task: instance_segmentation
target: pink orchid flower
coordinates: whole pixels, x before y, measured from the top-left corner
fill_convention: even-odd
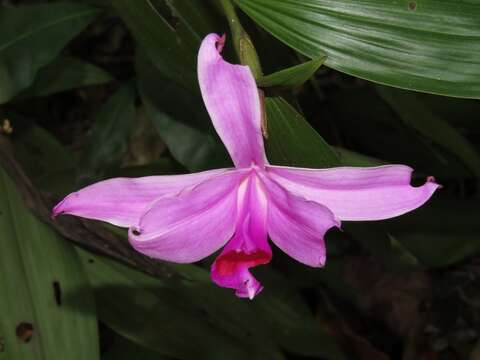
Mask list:
[[[261,103],[255,81],[248,67],[226,63],[220,55],[225,39],[211,33],[202,42],[198,57],[198,75],[202,96],[214,126],[233,160],[235,168],[220,169],[185,175],[153,176],[138,178],[116,178],[96,183],[69,195],[54,208],[53,215],[68,214],[105,221],[118,226],[129,228],[129,241],[136,250],[150,257],[178,263],[196,262],[225,247],[211,267],[211,279],[220,286],[235,289],[237,296],[252,298],[262,290],[262,286],[249,271],[253,267],[271,262],[272,252],[267,237],[285,253],[302,263],[314,267],[324,267],[326,256],[324,236],[331,227],[339,227],[342,220],[378,220],[399,216],[424,204],[439,186],[430,177],[422,187],[410,186],[412,168],[400,164],[367,168],[344,167],[325,169],[299,168],[269,165],[265,154],[261,129]]]

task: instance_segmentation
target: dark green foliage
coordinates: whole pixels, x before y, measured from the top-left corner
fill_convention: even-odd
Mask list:
[[[253,270],[266,289],[252,301],[237,299],[230,290],[218,288],[211,282],[208,269],[214,257],[197,264],[172,264],[133,257],[123,229],[104,226],[91,238],[91,222],[42,223],[32,212],[47,220],[42,202],[52,203],[80,187],[113,176],[142,176],[191,172],[233,165],[215,131],[200,96],[196,72],[196,56],[201,39],[210,32],[228,34],[224,57],[237,64],[229,23],[218,0],[98,0],[36,4],[20,0],[20,6],[0,7],[0,293],[0,360],[247,359],[398,359],[474,359],[478,338],[458,338],[479,327],[478,257],[480,253],[480,101],[480,4],[466,0],[385,1],[377,0],[233,0],[239,19],[251,38],[265,75],[256,80],[264,95],[266,149],[270,164],[319,168],[342,166],[377,166],[390,163],[410,164],[415,170],[413,182],[421,185],[430,174],[443,186],[428,204],[409,214],[386,221],[347,223],[327,234],[327,266],[323,269],[306,268],[275,249],[272,263]],[[98,255],[72,244],[67,238],[95,239]]]

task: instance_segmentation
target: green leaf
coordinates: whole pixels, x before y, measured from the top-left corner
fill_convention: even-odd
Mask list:
[[[9,113],[8,116],[12,124],[14,131],[14,135],[12,139],[15,151],[15,156],[21,163],[22,167],[30,178],[38,188],[51,194],[54,194],[60,197],[66,193],[73,191],[74,177],[76,170],[76,162],[71,152],[66,148],[49,132],[42,127],[36,124],[34,120],[29,118],[25,118],[15,113]]]
[[[3,351],[0,351],[0,359],[31,360],[70,360],[99,359],[99,351],[97,325],[92,293],[78,257],[72,245],[61,239],[45,224],[36,219],[26,208],[12,181],[0,167],[0,247],[0,314],[0,335]]]
[[[44,96],[81,87],[107,83],[113,81],[113,77],[106,71],[88,62],[72,57],[65,57],[61,56],[49,64],[39,70],[32,85],[20,95],[24,98],[29,97]]]
[[[192,37],[190,32],[185,36],[179,36],[179,32],[173,27],[157,9],[151,1],[147,0],[138,0],[134,2],[130,0],[113,0],[112,3],[119,14],[125,22],[142,49],[148,56],[154,65],[163,72],[163,76],[173,80],[188,88],[198,88],[196,76],[196,55],[197,47],[192,46]],[[200,38],[197,39],[199,44]]]
[[[164,0],[172,12],[172,15],[179,19],[180,24],[176,28],[178,36],[184,38],[188,36],[191,38],[190,42],[194,47],[193,51],[196,51],[203,37],[217,28],[218,29],[220,24],[218,24],[213,14],[214,14],[208,1],[204,2],[177,0]]]
[[[178,83],[173,82],[167,78],[151,63],[147,57],[140,54],[137,58],[136,67],[139,92],[148,117],[154,124],[175,159],[192,171],[203,170],[209,168],[223,167],[232,165],[225,149],[214,129],[199,93]]]
[[[419,260],[410,252],[396,238],[389,234],[384,222],[364,223],[366,222],[346,222],[341,225],[343,229],[346,233],[350,234],[372,254],[378,263],[382,264],[385,269],[391,272],[401,273],[419,269]]]
[[[210,303],[204,301],[205,294],[216,290],[212,284],[201,283],[197,285],[191,282],[178,279],[162,280],[153,278],[114,262],[94,255],[78,249],[95,291],[99,318],[115,331],[129,340],[167,356],[183,359],[225,359],[225,353],[231,359],[241,359],[250,358],[257,350],[262,351],[261,347],[255,348],[248,348],[228,333],[219,329],[216,322],[211,320],[208,313],[215,297],[209,296]],[[227,314],[231,311],[228,306],[217,302],[216,310]],[[234,323],[228,323],[229,318],[223,319],[233,331],[241,331]],[[207,292],[195,291],[207,287]],[[241,302],[229,293],[231,299]],[[241,314],[232,312],[232,315],[240,317]],[[246,334],[242,333],[242,340],[246,339]],[[257,331],[252,324],[252,332]]]
[[[386,165],[387,163],[383,161],[376,158],[361,154],[344,148],[338,147],[333,147],[339,158],[342,166],[348,166],[365,167]]]
[[[471,176],[471,172],[452,154],[428,140],[417,131],[400,119],[392,109],[372,88],[363,88],[343,91],[329,98],[328,105],[329,112],[345,144],[351,144],[364,153],[391,163],[405,164],[410,166],[423,176],[433,175],[437,177],[455,180]],[[358,111],[361,107],[362,111]]]
[[[409,89],[458,97],[480,98],[480,29],[479,25],[480,7],[475,1],[467,0],[450,1],[446,0],[405,0],[395,1],[373,0],[305,0],[301,1],[285,0],[235,0],[238,5],[255,21],[280,40],[301,53],[313,59],[327,54],[325,65],[348,74],[383,84]]]
[[[199,90],[196,72],[196,62],[198,47],[202,38],[209,30],[211,21],[201,2],[189,2],[170,0],[167,4],[179,21],[174,28],[166,19],[161,9],[152,2],[142,0],[134,3],[124,0],[115,0],[114,4],[117,10],[130,29],[142,48],[138,53],[136,64],[139,91],[148,117],[155,125],[160,135],[168,147],[175,159],[192,171],[202,170],[231,164],[224,148],[214,130],[204,106]]]
[[[0,104],[7,102],[19,92],[32,84],[38,70],[57,57],[66,44],[86,27],[99,13],[98,9],[83,5],[55,3],[13,8],[0,8]]]
[[[475,233],[467,230],[461,230],[448,233],[442,232],[426,232],[418,231],[397,236],[396,239],[416,257],[422,263],[430,267],[443,267],[448,266],[480,253],[480,249],[479,232]]]
[[[293,87],[301,85],[314,75],[314,74],[318,69],[325,61],[326,57],[325,56],[285,69],[284,69],[269,75],[263,76],[257,80],[258,86],[263,87],[280,86],[289,87]]]
[[[266,147],[269,160],[274,164],[279,165],[285,165],[302,167],[325,168],[339,165],[339,159],[336,153],[296,110],[283,99],[278,97],[276,98],[267,98],[265,101],[265,107],[267,116],[268,132],[268,138],[266,142]]]
[[[196,265],[178,264],[165,264],[175,275],[168,279],[155,279],[132,270],[118,263],[79,250],[94,284],[100,281],[98,288],[104,286],[99,277],[116,281],[119,275],[129,278],[135,287],[154,292],[163,298],[166,307],[182,305],[184,316],[191,316],[189,308],[194,309],[193,316],[188,323],[195,322],[199,308],[203,315],[203,322],[208,322],[214,328],[238,342],[245,348],[253,350],[258,359],[283,359],[278,348],[286,349],[290,353],[338,360],[344,358],[331,336],[319,324],[301,297],[286,278],[268,267],[261,267],[254,270],[256,276],[265,287],[261,294],[252,301],[235,297],[230,289],[221,288],[213,284],[208,271]],[[127,238],[126,232],[114,231],[118,236]],[[170,295],[176,299],[175,305],[168,303]],[[117,272],[117,276],[110,275],[111,270]],[[156,331],[162,333],[162,323]],[[123,296],[111,296],[122,300]],[[152,347],[145,343],[139,342],[146,346]],[[131,290],[125,290],[129,293],[131,297]]]
[[[478,120],[478,115],[480,112],[480,101],[472,99],[449,98],[430,94],[418,94],[420,101],[432,111],[437,116],[442,118],[442,119],[459,128],[466,128],[468,132],[480,134],[480,123]]]
[[[323,328],[321,324],[313,315],[303,299],[293,288],[288,279],[268,267],[256,270],[260,280],[265,287],[261,294],[255,299],[254,306],[258,315],[268,327],[270,336],[284,349],[291,353],[309,357],[337,360],[345,359],[344,355],[340,350],[332,336]],[[324,271],[319,269],[313,269],[318,272]]]
[[[443,147],[455,155],[478,177],[480,177],[480,156],[472,145],[452,126],[447,122],[436,116],[419,100],[416,94],[401,90],[392,88],[378,86],[377,90],[380,95],[393,109],[398,114],[402,121],[438,145]]]
[[[128,85],[124,85],[109,99],[96,116],[95,123],[91,130],[91,135],[87,144],[79,164],[79,173],[78,178],[80,183],[83,184],[101,178],[119,166],[123,156],[127,150],[130,132],[135,120],[135,93],[132,86]]]
[[[474,201],[446,197],[435,199],[414,212],[387,221],[389,233],[414,255],[421,263],[431,267],[438,267],[447,266],[480,253],[480,243],[479,239],[480,227],[478,220],[478,204]]]
[[[242,358],[247,352],[252,359],[283,359],[280,347],[292,353],[308,356],[317,356],[327,359],[340,359],[344,358],[329,334],[323,330],[299,295],[288,286],[288,281],[268,268],[259,277],[266,289],[252,302],[236,298],[230,289],[222,289],[211,283],[207,270],[194,266],[187,266],[196,274],[188,280],[177,277],[170,279],[154,279],[122,265],[78,249],[96,292],[97,305],[100,319],[120,334],[131,341],[159,352],[165,355],[183,359],[197,358],[224,359],[224,354],[228,353],[230,358]]]

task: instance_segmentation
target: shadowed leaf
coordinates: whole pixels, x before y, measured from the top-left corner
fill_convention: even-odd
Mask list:
[[[25,91],[20,95],[24,98],[38,96],[44,96],[60,92],[82,87],[101,84],[110,82],[114,79],[108,72],[92,64],[76,58],[70,57],[60,57],[51,63],[40,69],[36,76],[33,84]]]
[[[4,351],[0,352],[0,358],[20,360],[68,360],[100,359],[95,311],[91,290],[73,246],[57,236],[48,226],[34,217],[26,208],[20,195],[8,175],[0,168],[0,248],[0,293],[0,337],[3,341]]]
[[[17,8],[0,8],[0,104],[8,101],[19,92],[32,84],[39,69],[54,59],[70,40],[79,33],[100,13],[98,9],[89,6],[67,3],[59,3],[55,4],[46,4],[31,6],[25,6]]]

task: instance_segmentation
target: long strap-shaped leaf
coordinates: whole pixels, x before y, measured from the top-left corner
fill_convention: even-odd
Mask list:
[[[45,224],[36,219],[26,208],[12,181],[0,167],[0,336],[1,342],[0,359],[10,360],[99,360],[99,356],[97,325],[92,293],[78,257],[72,245],[61,239]]]
[[[33,83],[37,71],[55,58],[69,41],[79,33],[101,12],[97,9],[89,6],[67,3],[58,3],[56,4],[46,4],[31,6],[25,6],[13,9],[0,8],[0,104],[7,102],[20,91],[24,89]]]
[[[380,83],[403,88],[458,97],[475,98],[480,97],[480,8],[480,2],[472,0],[424,0],[420,1],[364,0],[235,0],[240,7],[259,24],[289,46],[312,58],[327,54],[325,65],[346,73]]]

